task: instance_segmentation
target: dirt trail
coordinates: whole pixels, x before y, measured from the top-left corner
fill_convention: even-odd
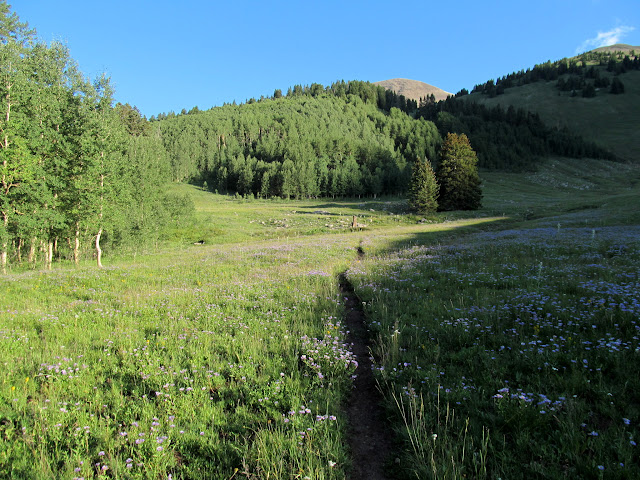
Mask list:
[[[346,409],[350,423],[350,444],[353,461],[353,469],[349,480],[389,480],[384,471],[384,466],[389,460],[391,453],[391,432],[384,419],[383,409],[380,405],[381,395],[377,388],[373,374],[368,341],[368,333],[365,325],[361,302],[355,293],[351,285],[342,275],[340,281],[340,287],[346,308],[346,316],[345,321],[349,334],[346,340],[353,345],[352,350],[357,357],[358,365],[356,372],[357,377],[354,381],[354,388]]]

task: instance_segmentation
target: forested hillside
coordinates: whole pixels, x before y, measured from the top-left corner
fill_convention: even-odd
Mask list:
[[[620,45],[618,50],[615,46],[598,49],[584,53],[572,58],[564,58],[554,62],[548,61],[526,70],[521,70],[475,86],[471,93],[482,93],[492,97],[503,94],[510,88],[543,81],[555,81],[559,90],[571,92],[574,96],[579,93],[583,96],[588,97],[595,96],[595,89],[609,87],[609,93],[617,94],[622,93],[614,80],[621,74],[630,71],[640,69],[640,59],[636,54],[635,47]]]
[[[471,101],[465,90],[438,103],[432,96],[418,102],[371,83],[359,81],[342,82],[326,87],[319,84],[289,88],[285,96],[277,89],[271,98],[251,99],[243,105],[226,105],[203,112],[195,108],[180,114],[158,115],[163,143],[170,157],[173,181],[194,181],[205,185],[213,191],[269,197],[357,196],[361,195],[404,194],[408,186],[411,164],[417,158],[426,158],[438,166],[437,150],[442,138],[449,132],[466,134],[477,152],[480,167],[512,171],[535,170],[539,162],[549,155],[579,158],[617,159],[609,147],[593,141],[599,137],[591,134],[587,140],[565,125],[556,124],[527,109],[495,105],[488,107]],[[578,68],[574,61],[559,61],[507,76],[474,89],[485,92],[488,97],[500,95],[509,87],[537,81],[560,72],[569,74]],[[606,63],[606,69],[615,72],[636,64],[624,56],[596,53],[586,57],[592,62]],[[586,76],[599,74],[585,70]]]
[[[417,113],[417,117],[434,121],[443,135],[449,132],[464,133],[470,138],[473,148],[477,151],[480,166],[489,169],[513,171],[528,171],[535,170],[539,162],[550,155],[574,158],[595,158],[613,160],[617,159],[614,154],[564,127],[551,127],[544,123],[538,114],[511,105],[506,109],[497,104],[491,107],[461,98],[449,97],[447,100],[422,106]]]
[[[135,129],[145,123],[136,110],[128,106],[113,105],[113,93],[108,79],[103,77],[91,81],[82,75],[64,46],[57,43],[49,45],[37,41],[35,33],[13,13],[5,2],[0,2],[0,267],[4,272],[10,264],[41,262],[50,267],[54,258],[69,258],[78,262],[85,254],[96,256],[99,265],[103,248],[128,243],[140,244],[157,240],[163,227],[172,215],[183,213],[184,199],[172,199],[162,193],[169,171],[162,146],[153,131]]]
[[[338,95],[323,93],[319,95],[297,95],[263,100],[259,102],[241,105],[228,105],[199,113],[174,117],[159,122],[159,129],[170,159],[173,181],[197,180],[205,183],[211,190],[268,197],[352,196],[402,193],[406,189],[410,172],[407,166],[416,156],[434,158],[441,139],[434,124],[424,120],[416,120],[393,106],[389,114],[379,109],[377,99],[365,100],[354,94]]]

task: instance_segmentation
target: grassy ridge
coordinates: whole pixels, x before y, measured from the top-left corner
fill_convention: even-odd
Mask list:
[[[530,220],[525,226],[557,226],[558,222],[567,225],[598,226],[640,223],[640,212],[633,208],[640,194],[639,187],[640,171],[636,165],[585,159],[573,160],[562,158],[552,158],[539,168],[537,172],[525,175],[506,173],[485,172],[482,177],[484,189],[484,211],[493,215],[505,215],[514,220]]]
[[[631,71],[619,76],[625,87],[625,93],[620,95],[611,95],[604,89],[593,98],[571,97],[567,92],[559,92],[555,82],[539,82],[506,89],[504,94],[491,98],[481,94],[468,95],[469,100],[484,103],[489,106],[500,105],[506,109],[509,105],[538,113],[548,126],[566,126],[576,133],[609,149],[624,160],[636,162],[640,159],[640,141],[637,134],[639,124],[638,113],[640,106],[640,71]],[[601,68],[602,76],[609,75],[604,68]]]

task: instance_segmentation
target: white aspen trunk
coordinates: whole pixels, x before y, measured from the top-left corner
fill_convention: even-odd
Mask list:
[[[7,250],[7,243],[3,242],[2,246],[2,250],[0,253],[0,262],[2,270],[2,273],[5,274],[7,273],[7,268],[6,270],[7,264],[7,257],[8,259]]]
[[[3,274],[7,274],[8,250],[8,240],[5,239],[2,243],[0,251],[0,264]],[[6,124],[8,124],[10,119],[11,101],[11,90],[12,84],[8,81],[5,85],[6,89],[6,103],[7,105],[5,119]],[[11,187],[10,182],[3,173],[2,184],[4,194],[8,194]],[[5,233],[8,229],[8,214],[5,210],[3,213],[3,222]],[[5,132],[2,145],[6,151],[10,144],[9,142],[8,134]],[[3,160],[3,170],[6,171],[8,162],[7,163],[6,156]],[[12,66],[10,62],[9,67],[9,72]]]
[[[79,263],[79,254],[80,240],[79,238],[80,234],[79,223],[76,223],[76,227],[74,244],[73,251],[74,258],[74,262],[77,266]]]
[[[6,239],[2,244],[0,252],[0,263],[3,275],[7,273],[6,269],[8,256],[8,243]],[[8,193],[10,187],[9,186],[7,180],[3,174],[2,182],[3,192]],[[3,215],[4,232],[7,232],[8,228],[8,213],[4,210]],[[8,136],[5,134],[3,145],[5,149],[9,146]],[[7,164],[6,158],[3,162],[3,170],[6,170]],[[8,122],[10,103],[7,110],[7,120]]]
[[[102,233],[102,228],[100,228],[96,236],[95,244],[97,260],[97,264],[98,268],[102,268],[103,266],[101,262],[102,250],[100,246],[100,240]]]
[[[8,256],[8,240],[5,236],[0,249],[0,265],[3,275],[7,273],[6,269]],[[3,223],[5,234],[8,229],[8,214],[5,212],[3,212]]]
[[[36,239],[34,236],[31,240],[28,258],[29,263],[31,264],[35,262],[35,249]]]
[[[22,263],[22,253],[23,239],[21,238],[18,239],[17,250],[17,255],[18,263]]]
[[[47,251],[45,255],[46,259],[46,266],[47,270],[52,270],[52,266],[53,252],[54,243],[52,241],[48,241],[47,244]]]
[[[44,240],[40,240],[40,245],[39,250],[41,251],[44,256],[44,262],[46,266],[46,264],[48,259],[47,255],[47,251],[46,244]]]
[[[8,241],[5,237],[5,240],[3,240],[0,252],[0,264],[3,274],[7,273],[8,247]],[[5,211],[3,217],[3,221],[5,233],[7,231],[8,223],[8,216]]]
[[[97,265],[99,269],[103,267],[101,262],[102,250],[100,246],[100,240],[103,230],[101,223],[103,218],[104,194],[104,174],[101,174],[100,179],[100,209],[98,219],[99,217],[100,227],[98,233],[96,236],[95,247],[96,247]],[[101,164],[103,164],[104,158],[104,152],[101,152]]]

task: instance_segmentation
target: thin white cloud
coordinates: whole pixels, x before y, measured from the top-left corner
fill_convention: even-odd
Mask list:
[[[596,48],[613,45],[621,42],[622,38],[635,29],[635,27],[629,26],[620,26],[605,32],[598,32],[598,35],[594,38],[584,41],[576,50],[576,54],[582,53],[589,50]]]

